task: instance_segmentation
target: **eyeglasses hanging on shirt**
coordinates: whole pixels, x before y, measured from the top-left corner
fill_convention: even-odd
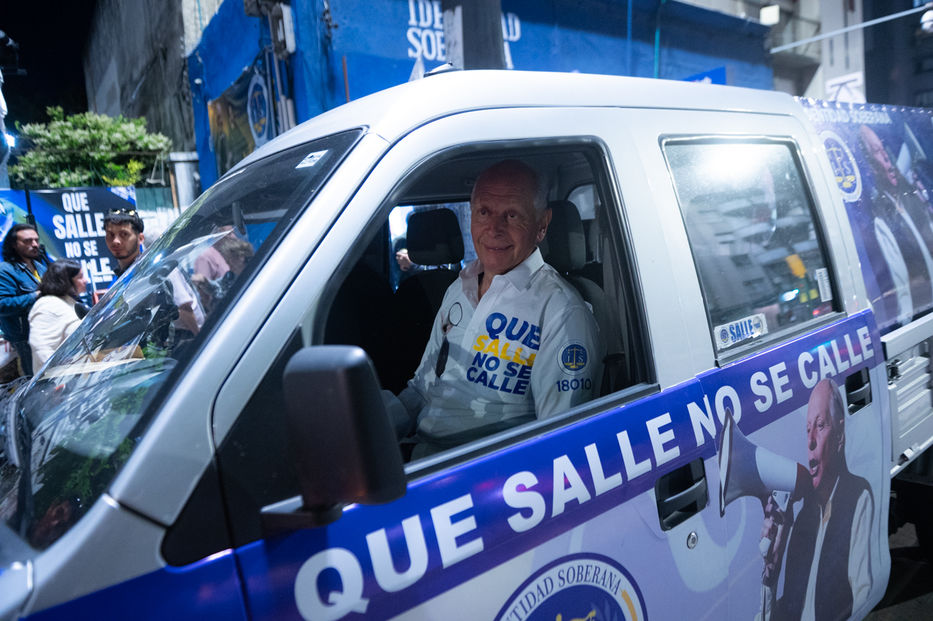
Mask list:
[[[455,326],[459,325],[463,315],[462,307],[459,302],[455,302],[448,310],[447,315],[442,324],[443,340],[438,355],[435,367],[435,374],[439,378],[444,372],[448,358],[450,345],[447,336],[448,332]]]

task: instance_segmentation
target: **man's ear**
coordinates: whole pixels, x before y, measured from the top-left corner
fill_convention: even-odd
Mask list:
[[[140,233],[138,236],[138,241],[140,244],[144,243],[145,239],[144,237],[144,233]]]
[[[537,222],[538,230],[536,234],[536,243],[540,244],[544,239],[546,235],[548,227],[552,217],[552,212],[551,208],[546,208]]]

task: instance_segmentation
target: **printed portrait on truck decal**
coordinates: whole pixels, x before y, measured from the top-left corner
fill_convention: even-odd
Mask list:
[[[870,598],[879,561],[872,552],[872,531],[876,518],[874,495],[869,481],[853,472],[846,454],[847,432],[847,411],[839,384],[833,378],[824,378],[812,389],[805,410],[805,428],[799,431],[795,443],[805,445],[806,453],[797,451],[789,458],[758,445],[743,435],[731,420],[727,421],[720,439],[720,509],[725,515],[731,502],[744,497],[754,497],[760,501],[764,516],[758,545],[762,560],[760,593],[756,593],[761,620],[848,617]]]
[[[933,123],[929,112],[918,110],[895,110],[881,106],[861,104],[826,104],[800,100],[819,131],[852,227],[867,290],[881,330],[885,333],[933,309],[933,206],[929,189],[933,183],[933,170],[928,157],[933,151]]]
[[[880,416],[868,409],[845,415],[844,462],[837,462],[839,442],[821,441],[811,450],[806,430],[809,412],[826,412],[813,395],[824,395],[832,377],[840,394],[846,376],[879,366],[883,352],[872,314],[866,310],[700,375],[692,381],[645,396],[551,433],[542,433],[502,451],[412,480],[404,497],[384,506],[348,505],[339,520],[323,529],[305,529],[238,547],[237,552],[256,617],[326,619],[381,618],[426,619],[457,618],[466,609],[477,619],[627,619],[704,617],[751,619],[761,610],[763,558],[761,545],[765,503],[773,490],[786,492],[788,512],[804,525],[803,493],[791,498],[798,477],[813,489],[840,463],[853,475],[868,482],[874,502],[869,511],[871,598],[880,598],[883,551],[887,542],[880,516],[885,508],[878,499],[886,474]],[[674,488],[658,491],[656,481],[701,459],[706,488],[691,517],[665,531],[657,499],[681,493]],[[782,598],[791,561],[808,564],[807,555],[794,552],[804,544],[789,543],[781,561],[775,595]],[[759,448],[771,454],[765,474],[751,467]],[[773,484],[770,472],[777,469],[789,483]],[[732,441],[723,449],[724,428]],[[834,516],[849,512],[836,506]]]

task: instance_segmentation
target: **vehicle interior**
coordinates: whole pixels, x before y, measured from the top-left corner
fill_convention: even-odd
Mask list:
[[[631,352],[644,351],[639,321],[632,321],[634,293],[629,275],[622,273],[624,251],[617,209],[607,209],[609,192],[596,148],[562,146],[558,148],[475,151],[438,158],[402,181],[387,201],[387,218],[368,233],[361,255],[350,266],[334,296],[323,330],[323,343],[360,345],[371,357],[383,388],[398,394],[417,369],[445,290],[454,282],[461,267],[476,257],[471,238],[469,198],[475,180],[484,169],[505,158],[521,159],[543,173],[549,181],[549,206],[553,214],[546,238],[540,246],[544,259],[573,285],[593,312],[607,346],[599,395],[606,395],[649,379],[642,355],[632,356]],[[396,259],[396,253],[404,248],[415,268],[403,272]],[[373,308],[389,310],[374,313]]]
[[[509,447],[553,429],[570,424],[658,390],[647,334],[645,314],[624,214],[643,205],[622,205],[602,145],[590,137],[575,139],[483,143],[440,152],[401,175],[347,249],[317,303],[299,323],[218,449],[219,475],[235,546],[261,537],[260,508],[299,495],[296,473],[285,449],[290,442],[284,419],[283,368],[302,347],[326,344],[359,346],[371,359],[382,390],[398,395],[418,366],[444,293],[462,266],[475,257],[470,232],[470,194],[482,170],[504,159],[521,159],[546,176],[552,219],[541,248],[544,259],[575,287],[593,311],[605,347],[604,370],[592,400],[553,416],[499,430],[422,459],[411,459],[411,437],[396,437],[409,479],[414,479]],[[744,232],[749,224],[769,230],[772,219],[783,233],[773,232],[768,238],[773,247],[789,245],[814,271],[823,266],[810,255],[812,225],[799,232],[796,218],[781,217],[780,209],[759,209],[758,193],[742,199],[741,188],[727,195],[734,204],[709,192],[704,184],[696,182],[697,203],[678,186],[680,201],[691,206],[684,221],[695,235],[708,229],[692,227],[695,221]],[[725,237],[732,256],[772,261],[758,249],[746,252],[750,245],[731,233]],[[690,179],[692,170],[702,171],[706,143],[686,153],[695,157],[673,171]],[[786,191],[776,186],[790,216],[800,212],[801,183]],[[202,550],[196,537],[179,540],[177,561],[189,560]],[[416,269],[401,270],[395,254],[404,248]],[[783,279],[772,287],[775,299],[786,290]],[[703,236],[692,240],[704,252],[710,242]],[[697,264],[702,274],[707,262],[702,251]],[[721,261],[707,261],[714,276]],[[705,208],[723,207],[729,218]],[[201,519],[195,506],[191,511],[194,523]],[[734,174],[723,183],[732,189]],[[785,152],[782,162],[794,162]]]
[[[363,229],[330,281],[314,316],[301,323],[266,374],[219,449],[220,479],[231,511],[234,546],[259,538],[259,508],[296,495],[299,488],[286,450],[288,439],[284,423],[283,369],[293,354],[304,346],[326,344],[357,345],[371,358],[382,389],[398,394],[411,378],[420,361],[445,290],[456,278],[460,268],[475,257],[470,234],[469,203],[472,187],[481,170],[509,157],[523,160],[548,176],[552,219],[545,241],[540,245],[545,260],[574,285],[593,311],[607,348],[601,385],[594,391],[600,406],[581,405],[566,413],[505,430],[413,464],[419,474],[505,447],[549,429],[593,414],[632,398],[646,386],[655,391],[643,312],[635,282],[618,199],[609,180],[604,153],[592,140],[582,139],[575,143],[484,145],[440,153],[405,176],[388,193],[376,219]],[[396,252],[404,247],[420,269],[402,272],[396,259]],[[398,438],[403,459],[410,460],[410,438]]]

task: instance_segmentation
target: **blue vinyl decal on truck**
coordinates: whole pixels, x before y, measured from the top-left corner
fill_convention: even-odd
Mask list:
[[[114,619],[127,617],[130,611],[138,618],[154,618],[197,621],[207,618],[241,619],[245,621],[248,617],[243,602],[240,581],[236,572],[234,554],[228,550],[181,568],[168,567],[115,585],[69,602],[43,610],[27,618],[37,621],[60,619]]]
[[[836,183],[843,197],[859,256],[864,281],[882,333],[886,333],[933,309],[933,193],[933,168],[930,163],[933,152],[933,114],[929,110],[900,108],[868,104],[849,104],[801,99],[801,104],[820,135],[834,173]]]
[[[749,558],[747,549],[759,546],[761,506],[758,498],[736,498],[725,511],[725,528],[717,527],[719,510],[699,514],[690,527],[707,536],[723,563],[701,563],[684,556],[680,534],[665,543],[651,504],[644,501],[658,476],[701,457],[706,460],[712,505],[717,504],[715,458],[724,423],[732,417],[751,442],[762,442],[756,431],[776,425],[788,428],[784,437],[771,435],[771,450],[786,455],[790,446],[804,447],[802,421],[812,388],[826,378],[842,378],[881,361],[879,336],[870,312],[862,312],[686,383],[520,443],[515,447],[412,482],[405,497],[388,505],[347,507],[342,518],[330,525],[254,542],[235,550],[241,583],[249,586],[249,614],[255,618],[389,618],[443,596],[473,607],[476,594],[474,582],[494,573],[496,586],[483,592],[488,606],[508,618],[534,619],[538,609],[550,610],[565,599],[542,591],[541,602],[521,608],[522,592],[556,566],[570,570],[583,553],[609,555],[591,562],[590,583],[606,610],[620,610],[625,619],[645,619],[681,585],[698,593],[730,583],[754,616],[761,599],[757,584],[760,567],[737,579],[732,564]],[[79,616],[132,606],[161,607],[193,589],[205,594],[230,586],[228,553],[194,564],[202,570],[166,568],[48,610],[49,614]],[[621,547],[610,525],[642,523],[654,526]],[[848,429],[847,437],[851,446],[877,445],[877,431]],[[879,468],[857,468],[852,469],[868,479],[873,495],[880,493]],[[189,588],[159,588],[168,578],[190,580]],[[228,569],[206,580],[203,571],[221,561]],[[870,528],[882,528],[877,502],[871,510]],[[565,587],[583,588],[574,569],[572,586],[564,572]],[[800,464],[807,462],[803,449],[787,457]]]
[[[353,618],[357,612],[371,618],[388,618],[460,584],[610,510],[651,488],[658,476],[699,457],[711,458],[728,409],[747,436],[807,404],[811,390],[823,377],[842,377],[880,361],[880,341],[870,313],[862,313],[700,378],[573,425],[527,441],[509,450],[412,483],[405,498],[385,506],[349,507],[339,521],[330,526],[251,544],[237,550],[246,582],[263,586],[251,592],[251,604],[257,617],[295,616],[313,619]],[[503,604],[517,584],[502,592]],[[802,446],[802,431],[792,441]],[[295,595],[291,602],[282,596],[287,591]],[[651,610],[651,597],[646,594],[647,610]],[[615,559],[627,567],[628,558]]]

